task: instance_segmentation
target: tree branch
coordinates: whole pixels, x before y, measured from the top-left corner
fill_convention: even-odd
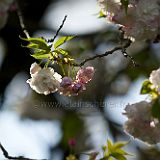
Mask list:
[[[19,6],[18,0],[16,0],[17,16],[18,15],[20,25],[23,31],[27,38],[30,38],[29,34],[25,26],[23,18],[20,7]]]
[[[0,149],[2,150],[4,157],[10,160],[37,160],[39,159],[34,159],[26,158],[22,156],[14,157],[15,156],[10,156],[7,151],[2,145],[0,142]],[[43,160],[45,160],[44,158]]]
[[[54,42],[55,39],[58,35],[61,29],[62,29],[67,18],[67,16],[66,14],[62,22],[62,23],[56,32],[55,37],[54,35],[53,39],[49,39],[47,42],[49,43]]]
[[[126,49],[127,48],[131,45],[131,41],[129,40],[128,40],[125,45],[121,46],[118,46],[109,51],[107,51],[103,54],[92,56],[94,57],[90,57],[86,59],[85,59],[80,63],[79,64],[77,63],[73,64],[73,66],[81,67],[82,66],[89,61],[99,58],[100,58],[110,55],[108,54],[112,54],[116,51],[121,50],[123,55],[125,58],[129,58],[132,62],[134,67],[138,66],[138,64],[134,61],[133,57],[127,54]]]

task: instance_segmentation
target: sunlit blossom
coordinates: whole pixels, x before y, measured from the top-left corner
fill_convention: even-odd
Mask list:
[[[125,36],[134,38],[136,40],[145,40],[149,39],[152,40],[156,39],[157,35],[160,34],[159,25],[160,27],[160,12],[159,7],[160,0],[152,0],[152,4],[150,0],[130,0],[128,5],[127,14],[124,9],[124,8],[121,3],[119,3],[115,0],[98,0],[101,10],[106,16],[107,19],[112,22],[122,25],[122,28],[125,32]]]
[[[51,93],[53,93],[57,91],[60,87],[60,84],[62,80],[61,78],[63,78],[58,73],[54,72],[53,68],[43,68],[43,69],[37,64],[35,63],[31,65],[31,70],[30,68],[31,76],[32,78],[27,80],[27,83],[29,83],[31,88],[37,92],[37,93],[47,95]]]
[[[130,105],[128,104],[125,109],[125,113],[124,113],[128,118],[129,119],[125,122],[124,129],[124,130],[135,138],[137,138],[141,140],[150,144],[155,144],[160,142],[160,125],[159,121],[157,121],[152,117],[152,113],[151,108],[152,110],[152,104],[151,102],[141,101],[141,102]]]

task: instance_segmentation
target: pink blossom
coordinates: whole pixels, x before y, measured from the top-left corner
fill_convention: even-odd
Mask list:
[[[72,85],[72,90],[74,94],[76,94],[81,91],[86,89],[85,88],[85,87],[83,83],[78,82],[74,82]]]
[[[72,83],[72,79],[69,77],[63,77],[62,79],[62,83],[61,81],[60,86],[65,88],[71,85]]]
[[[94,72],[95,72],[93,67],[89,66],[88,67],[81,69],[77,72],[76,78],[77,79],[73,80],[69,77],[63,77],[62,79],[62,83],[61,81],[59,90],[60,94],[62,94],[68,96],[72,96],[77,95],[81,92],[85,90],[86,90],[86,86],[85,85],[93,78]]]
[[[114,23],[119,24],[123,27],[122,28],[125,32],[125,36],[133,38],[137,40],[148,40],[146,39],[154,40],[160,32],[159,28],[160,24],[160,15],[159,6],[160,0],[152,0],[152,4],[150,0],[130,0],[129,3],[128,7],[127,14],[125,13],[124,8],[120,2],[116,2],[116,0],[98,0],[101,10],[106,16],[108,20]]]
[[[73,81],[72,84],[64,87],[60,87],[59,90],[60,94],[66,95],[67,96],[71,96],[78,95],[78,93],[79,93],[86,89],[85,85],[79,82],[75,81]]]
[[[74,147],[76,145],[76,141],[75,138],[70,138],[68,141],[68,143],[70,147]]]
[[[124,113],[128,118],[129,119],[125,122],[124,129],[125,131],[134,137],[139,139],[150,144],[155,144],[160,142],[160,122],[156,120],[152,117],[152,103],[144,101],[141,101],[141,102],[130,105],[127,105],[125,109],[126,112]]]
[[[77,73],[76,78],[76,80],[80,82],[80,83],[84,83],[85,84],[89,82],[93,77],[94,73],[95,72],[94,67],[88,66],[88,67],[80,69]]]
[[[72,94],[72,84],[73,82],[71,78],[69,77],[63,77],[62,80],[61,84],[60,82],[60,86],[59,90],[60,94],[66,95],[67,96],[71,96]]]

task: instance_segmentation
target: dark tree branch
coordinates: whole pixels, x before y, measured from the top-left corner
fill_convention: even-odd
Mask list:
[[[0,142],[0,149],[2,150],[4,157],[10,160],[37,160],[39,159],[34,159],[26,158],[22,156],[14,157],[15,156],[10,156],[7,151],[2,145]],[[43,160],[45,160],[44,158]]]
[[[67,18],[67,16],[66,14],[62,22],[62,23],[56,32],[55,37],[54,35],[53,39],[49,39],[48,42],[48,43],[53,42],[54,42],[55,39],[58,35],[61,29],[62,29]]]
[[[23,31],[27,38],[30,38],[29,34],[25,26],[22,14],[21,10],[19,6],[18,0],[16,0],[17,16],[18,15],[20,25]]]
[[[73,66],[81,67],[82,66],[89,61],[94,60],[98,58],[100,58],[110,55],[108,54],[112,54],[116,51],[121,50],[123,55],[125,58],[129,58],[132,62],[134,66],[135,67],[139,65],[134,61],[133,57],[127,54],[126,49],[127,48],[130,46],[131,42],[132,41],[128,40],[125,45],[116,47],[109,51],[107,51],[103,54],[92,56],[94,57],[90,57],[88,58],[83,60],[81,63],[77,64],[78,63],[73,64]]]

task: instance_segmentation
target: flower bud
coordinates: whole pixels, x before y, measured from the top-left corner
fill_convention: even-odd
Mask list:
[[[81,69],[77,72],[76,80],[80,82],[85,84],[89,82],[93,77],[94,73],[95,72],[94,67],[88,66],[88,67]]]
[[[61,81],[60,86],[65,88],[66,87],[70,86],[72,83],[72,79],[69,77],[63,77],[62,79],[62,83]]]

